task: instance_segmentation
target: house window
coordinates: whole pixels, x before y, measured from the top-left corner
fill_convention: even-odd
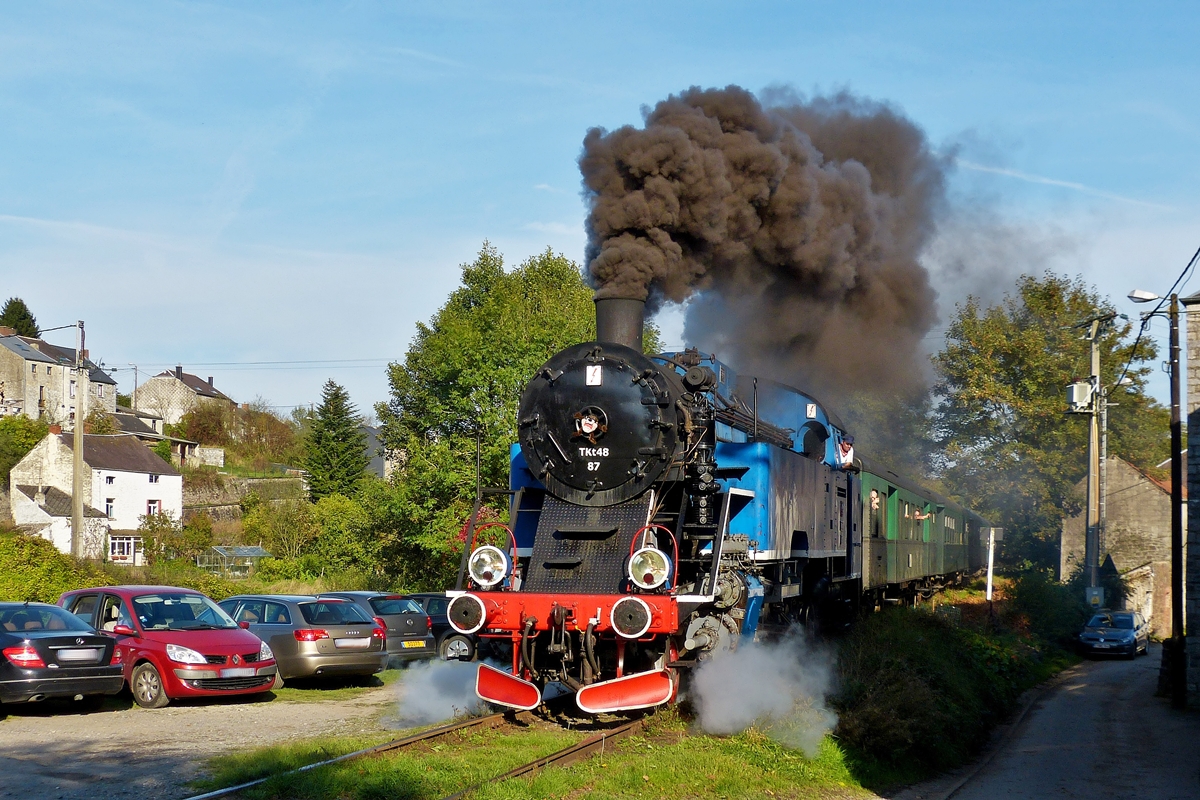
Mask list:
[[[76,397],[76,381],[71,381],[70,386],[69,397],[73,399]]]
[[[115,498],[106,498],[105,503],[105,512],[107,517],[112,518],[114,514],[115,502]]]
[[[147,501],[147,515],[151,516],[159,513],[161,507],[160,500],[154,499]]]
[[[151,474],[147,477],[149,477],[149,483],[159,483],[160,476],[156,474]]]
[[[141,537],[113,537],[110,541],[110,561],[118,563],[133,563],[136,556],[142,554],[143,550]]]
[[[31,366],[31,370],[32,374],[36,374],[36,364],[32,364]]]
[[[115,483],[115,476],[106,476],[105,481],[107,485],[111,485]]]
[[[103,398],[105,395],[105,386],[102,384],[96,384],[96,393],[98,397]]]

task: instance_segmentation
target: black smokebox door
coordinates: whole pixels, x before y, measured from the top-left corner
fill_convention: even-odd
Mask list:
[[[519,440],[529,468],[555,496],[576,504],[599,506],[614,505],[643,493],[665,470],[676,447],[677,412],[667,384],[655,364],[632,348],[606,343],[585,343],[562,351],[548,361],[523,392],[519,413]]]

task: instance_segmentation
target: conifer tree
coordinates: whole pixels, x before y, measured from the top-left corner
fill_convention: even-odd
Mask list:
[[[321,404],[317,408],[306,442],[306,468],[308,472],[311,497],[315,501],[332,494],[353,495],[358,483],[364,475],[369,462],[365,437],[361,429],[356,407],[352,404],[345,389],[330,379],[323,388]]]
[[[18,335],[36,338],[40,335],[40,329],[34,316],[23,300],[16,297],[10,297],[0,311],[0,326],[12,327]]]

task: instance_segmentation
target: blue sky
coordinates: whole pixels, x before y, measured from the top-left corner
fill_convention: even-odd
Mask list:
[[[513,264],[547,247],[581,259],[583,209],[575,160],[587,128],[640,122],[640,108],[691,85],[790,86],[802,94],[845,89],[899,106],[939,146],[958,146],[959,162],[950,186],[958,210],[929,254],[947,314],[967,291],[997,297],[1019,271],[1049,268],[1083,276],[1133,314],[1123,295],[1136,286],[1162,293],[1200,243],[1200,103],[1197,6],[1181,3],[658,3],[91,3],[42,3],[0,7],[0,295],[24,297],[45,327],[86,319],[90,348],[128,389],[134,364],[151,373],[179,362],[243,401],[259,396],[282,407],[313,402],[327,377],[345,384],[362,408],[386,397],[385,361],[402,357],[418,321],[431,317],[486,238]],[[662,319],[669,343],[682,335],[677,312]],[[958,278],[943,269],[952,258],[969,265]]]

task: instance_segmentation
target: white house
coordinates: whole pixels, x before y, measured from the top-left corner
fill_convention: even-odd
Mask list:
[[[141,516],[163,512],[179,520],[182,516],[182,476],[172,465],[164,461],[133,436],[125,434],[111,435],[89,435],[84,436],[84,461],[87,478],[84,483],[84,504],[102,515],[109,540],[108,557],[116,563],[140,564],[141,539],[137,534]],[[29,505],[40,492],[45,494],[48,506],[52,488],[67,497],[67,535],[65,548],[55,539],[60,549],[69,552],[70,497],[73,473],[73,439],[71,435],[52,432],[29,452],[10,472],[12,516],[19,526],[53,539],[54,533],[36,520],[37,514]]]
[[[52,486],[16,484],[11,488],[10,505],[12,518],[17,526],[49,540],[61,551],[71,553],[72,519],[72,502],[70,494]],[[105,540],[111,528],[105,513],[85,504],[84,542],[83,549],[86,556],[97,558],[103,556]]]

